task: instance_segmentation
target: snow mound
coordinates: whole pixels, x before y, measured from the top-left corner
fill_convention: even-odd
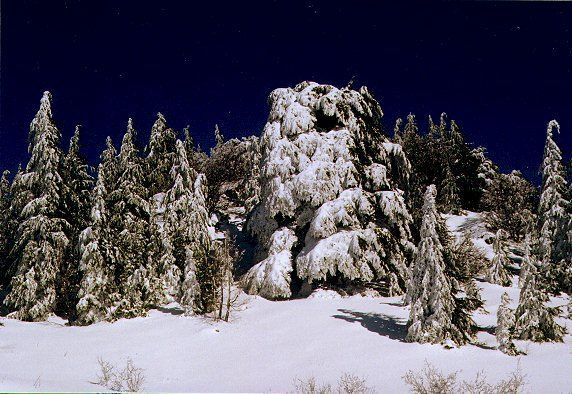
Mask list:
[[[343,298],[340,294],[333,290],[321,289],[317,289],[307,298],[312,299],[317,299],[330,300]]]

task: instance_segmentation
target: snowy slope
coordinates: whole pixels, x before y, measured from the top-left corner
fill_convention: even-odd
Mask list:
[[[213,323],[202,318],[180,316],[176,306],[152,311],[148,317],[82,327],[66,327],[57,317],[46,323],[27,323],[9,319],[0,319],[5,326],[0,328],[0,391],[94,391],[103,389],[91,383],[98,374],[98,356],[122,367],[129,356],[137,366],[145,370],[146,382],[143,389],[150,391],[284,392],[294,390],[293,379],[315,376],[318,381],[335,383],[343,372],[347,372],[362,376],[379,392],[403,392],[408,389],[400,379],[408,369],[422,369],[425,359],[447,372],[461,370],[460,378],[471,378],[482,369],[493,382],[502,379],[519,365],[531,384],[526,388],[532,392],[553,393],[568,392],[572,386],[572,336],[567,335],[563,344],[534,344],[517,340],[517,345],[529,354],[516,359],[491,348],[497,343],[489,328],[494,327],[500,296],[507,288],[480,282],[488,314],[478,313],[474,318],[484,329],[478,334],[483,346],[470,345],[449,350],[437,345],[412,344],[403,342],[408,309],[399,305],[400,298],[374,298],[357,296],[342,298],[331,292],[319,290],[307,299],[275,302],[248,295],[249,302],[244,310],[235,314],[232,323]],[[508,292],[516,304],[519,292],[515,281]],[[463,225],[468,219],[456,217],[448,219]],[[560,318],[560,322],[572,330],[572,321]],[[567,304],[566,298],[553,299],[557,305]]]

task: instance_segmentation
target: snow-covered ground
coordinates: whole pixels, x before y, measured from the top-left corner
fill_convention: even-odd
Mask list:
[[[294,379],[314,376],[317,381],[335,384],[344,371],[361,376],[378,392],[407,392],[407,387],[400,378],[410,369],[422,369],[426,360],[446,372],[460,371],[459,378],[472,378],[479,371],[484,371],[492,382],[503,379],[519,365],[529,384],[526,390],[537,393],[569,392],[572,387],[572,336],[567,334],[563,344],[539,344],[517,341],[517,346],[529,354],[519,357],[509,357],[495,349],[496,341],[493,335],[497,310],[502,292],[508,291],[516,306],[519,291],[516,279],[510,289],[479,282],[488,313],[477,313],[474,318],[484,329],[477,335],[481,345],[469,345],[448,350],[439,345],[424,345],[404,342],[408,309],[402,306],[399,298],[380,298],[356,296],[343,298],[331,291],[319,290],[307,299],[274,302],[250,295],[243,310],[234,314],[231,322],[212,322],[203,318],[181,316],[176,306],[151,311],[148,317],[97,324],[87,327],[67,327],[58,317],[43,323],[28,323],[2,318],[4,327],[0,327],[0,391],[102,391],[102,387],[92,384],[99,372],[98,357],[122,368],[129,357],[137,367],[143,368],[146,379],[143,390],[150,391],[294,392]],[[467,218],[449,218],[448,223],[453,230],[466,224]],[[572,331],[572,320],[559,319],[560,323]],[[566,305],[567,298],[552,299],[555,305]]]

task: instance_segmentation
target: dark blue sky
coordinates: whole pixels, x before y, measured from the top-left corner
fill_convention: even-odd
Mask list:
[[[305,79],[342,86],[355,76],[355,86],[367,85],[382,105],[386,130],[392,130],[395,119],[411,112],[423,118],[432,113],[436,119],[443,110],[461,124],[470,141],[485,146],[503,170],[520,169],[530,178],[536,175],[541,159],[546,123],[554,117],[561,123],[563,133],[556,138],[567,153],[572,149],[572,3],[411,3],[400,5],[374,1],[332,1],[316,2],[270,1],[201,2],[187,1],[57,1],[1,0],[0,165],[12,169],[27,159],[26,147],[29,122],[37,110],[42,92],[49,89],[54,95],[54,115],[67,143],[76,123],[83,124],[85,152],[93,164],[109,134],[118,145],[128,117],[133,117],[141,136],[145,139],[157,112],[162,111],[171,125],[179,129],[189,123],[196,139],[204,146],[212,145],[214,123],[218,123],[226,137],[259,134],[267,117],[266,95],[275,87],[292,86]]]

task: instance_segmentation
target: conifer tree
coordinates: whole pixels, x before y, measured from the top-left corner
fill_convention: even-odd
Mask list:
[[[70,242],[66,254],[65,263],[62,267],[58,289],[59,306],[58,311],[69,317],[75,313],[75,306],[78,300],[77,295],[79,283],[79,267],[80,254],[78,241],[80,232],[87,227],[89,222],[90,200],[90,194],[93,184],[93,179],[89,172],[88,166],[85,159],[80,154],[80,126],[76,126],[75,132],[70,141],[68,153],[64,157],[63,177],[64,215],[70,226],[67,232]]]
[[[490,181],[483,194],[481,201],[481,207],[487,211],[485,218],[487,223],[491,228],[496,230],[501,229],[506,230],[511,239],[519,241],[524,237],[536,219],[534,214],[537,196],[537,189],[517,171],[513,171],[509,174],[503,174],[499,173]]]
[[[108,225],[108,210],[106,206],[107,191],[106,186],[106,176],[102,165],[100,163],[96,185],[92,192],[91,201],[91,216],[90,225],[83,230],[80,236],[80,255],[79,270],[82,276],[78,296],[79,300],[77,304],[77,324],[85,325],[106,319],[108,317],[112,299],[113,274],[108,259],[109,254]]]
[[[491,184],[499,172],[498,168],[491,159],[487,157],[486,148],[482,147],[477,147],[471,151],[472,156],[475,158],[478,163],[477,174],[478,172],[478,177],[481,181],[481,192],[484,193],[485,191]]]
[[[443,212],[448,213],[458,214],[460,211],[460,207],[461,203],[459,195],[459,190],[457,186],[455,177],[452,172],[449,166],[446,166],[445,176],[441,184],[441,199],[440,197],[441,202],[440,207]]]
[[[9,279],[9,262],[8,258],[12,242],[11,240],[12,236],[10,229],[11,216],[10,215],[11,191],[10,190],[11,186],[9,178],[10,171],[6,170],[5,169],[0,180],[0,288],[4,288],[8,283]]]
[[[410,301],[411,307],[408,328],[407,340],[413,342],[420,342],[441,343],[448,339],[453,339],[453,332],[457,329],[453,326],[452,319],[454,307],[451,284],[445,273],[444,248],[440,241],[438,231],[438,213],[435,206],[436,189],[434,185],[429,185],[425,194],[423,209],[423,218],[420,233],[421,239],[414,256],[411,270],[412,270],[407,297]]]
[[[492,260],[491,265],[487,273],[487,277],[486,278],[489,283],[496,284],[503,286],[510,286],[511,282],[511,277],[506,267],[509,263],[505,232],[502,230],[498,230],[494,241],[493,248],[494,256]]]
[[[519,354],[512,340],[512,332],[515,323],[513,311],[509,308],[510,300],[508,293],[504,292],[501,297],[501,303],[497,312],[497,326],[495,330],[499,350],[508,355],[513,356]]]
[[[116,188],[110,192],[110,206],[111,212],[110,225],[113,231],[112,237],[117,253],[117,260],[115,276],[119,293],[120,302],[114,313],[116,317],[132,317],[142,315],[151,301],[154,294],[153,270],[150,264],[147,248],[149,236],[149,211],[147,190],[144,186],[144,175],[142,163],[135,142],[135,132],[131,118],[129,119],[126,133],[124,135],[118,159],[118,178]]]
[[[218,126],[216,123],[214,133],[216,146],[218,146],[222,145],[225,141],[224,137],[221,132]]]
[[[109,192],[115,189],[119,174],[119,163],[117,151],[111,138],[109,135],[106,139],[106,145],[105,149],[101,153],[100,157],[102,168],[105,174],[106,183],[106,187]]]
[[[522,288],[528,276],[528,270],[532,263],[530,260],[532,257],[532,237],[531,233],[527,233],[525,237],[523,244],[523,258],[520,265],[519,280],[519,287]]]
[[[19,184],[15,187],[20,190],[17,197],[26,199],[15,202],[16,206],[23,206],[19,217],[20,223],[13,251],[14,257],[18,264],[17,271],[11,282],[11,290],[4,302],[14,311],[13,316],[23,320],[37,321],[46,319],[55,310],[56,304],[57,280],[69,242],[66,233],[70,225],[62,216],[62,163],[63,157],[60,145],[61,135],[52,118],[51,97],[50,92],[44,92],[38,112],[30,125],[29,152],[31,156],[25,172],[17,178]]]
[[[171,181],[170,172],[173,165],[175,154],[175,145],[176,135],[173,129],[169,128],[163,115],[158,112],[157,118],[151,130],[150,139],[148,149],[148,155],[146,159],[147,179],[149,190],[149,195],[153,197],[156,193],[165,192],[171,185]]]
[[[181,297],[179,303],[183,307],[185,316],[190,316],[197,312],[201,312],[203,309],[201,301],[201,289],[197,279],[197,269],[195,261],[196,251],[193,251],[189,245],[185,249],[185,260],[184,275],[181,290]],[[200,258],[206,258],[206,253],[205,256],[201,256]]]
[[[403,142],[403,133],[402,129],[403,121],[400,117],[396,121],[394,128],[394,137],[393,139],[395,143],[402,144]]]
[[[547,278],[547,285],[551,291],[572,290],[572,270],[570,266],[572,262],[572,244],[568,236],[570,217],[569,211],[571,202],[566,197],[567,189],[566,175],[562,161],[562,153],[553,138],[553,130],[559,131],[561,126],[553,119],[548,125],[542,168],[542,190],[539,207],[539,219],[541,254],[541,259]]]
[[[558,313],[558,308],[551,308],[546,306],[546,302],[549,300],[548,296],[539,286],[537,280],[538,272],[528,246],[525,250],[526,253],[523,260],[525,275],[520,294],[519,303],[515,313],[515,337],[520,339],[531,340],[535,342],[557,341],[561,341],[566,329],[558,325],[554,320]]]
[[[193,189],[193,196],[194,206],[190,231],[194,246],[194,261],[196,265],[196,276],[200,286],[200,305],[202,313],[208,313],[213,311],[217,305],[218,293],[220,286],[221,276],[221,272],[216,260],[210,258],[210,239],[208,235],[208,226],[209,220],[205,194],[207,189],[206,178],[203,174],[199,174],[194,182]],[[189,276],[192,265],[186,265],[184,273],[186,281]],[[187,258],[187,264],[192,262]],[[183,291],[189,290],[184,286]]]
[[[201,306],[200,299],[200,291],[197,280],[197,265],[204,266],[208,256],[209,241],[208,230],[208,216],[202,183],[205,176],[199,175],[190,167],[187,158],[187,153],[183,142],[176,140],[176,157],[171,173],[173,185],[165,197],[165,210],[163,236],[169,244],[164,245],[167,260],[170,264],[164,263],[161,268],[164,288],[168,288],[172,284],[171,279],[183,272],[183,281],[181,291],[181,304],[185,309],[187,314],[199,311]],[[169,254],[173,254],[173,260],[168,260]]]
[[[7,219],[7,224],[5,230],[6,234],[5,243],[7,247],[6,252],[6,271],[5,276],[7,289],[9,287],[9,283],[17,271],[18,259],[18,251],[13,247],[18,232],[18,228],[21,222],[20,216],[23,208],[33,197],[32,191],[26,186],[22,179],[24,172],[20,163],[10,186],[10,204]]]
[[[187,153],[187,159],[191,168],[198,172],[205,172],[204,167],[208,157],[201,149],[200,146],[195,147],[195,143],[188,126],[183,129],[184,137],[184,143],[185,149]]]

